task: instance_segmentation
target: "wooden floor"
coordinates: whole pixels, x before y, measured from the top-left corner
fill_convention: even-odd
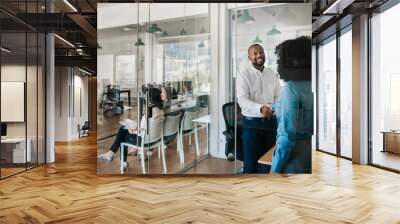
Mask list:
[[[281,176],[277,175],[261,176],[208,176],[172,177],[96,176],[96,139],[87,137],[85,140],[57,146],[57,163],[40,167],[0,181],[0,223],[173,223],[386,223],[400,223],[400,175],[368,166],[352,165],[350,161],[336,158],[316,151],[313,155],[313,175]]]
[[[397,170],[400,170],[400,154],[398,154],[390,152],[383,152],[376,150],[375,152],[374,150],[372,161],[373,159],[373,163],[378,165],[386,167]]]

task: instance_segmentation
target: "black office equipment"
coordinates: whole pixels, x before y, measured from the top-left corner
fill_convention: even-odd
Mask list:
[[[236,102],[229,102],[224,104],[222,109],[223,111],[224,120],[226,125],[227,130],[223,132],[226,138],[225,154],[226,154],[228,160],[232,161],[236,158],[238,160],[243,161],[243,145],[242,136],[241,113],[241,109]],[[234,108],[236,104],[236,109]],[[236,125],[236,130],[234,129]],[[235,150],[236,145],[236,151]],[[235,141],[236,138],[236,143]]]
[[[1,123],[1,134],[2,138],[3,136],[7,136],[7,124],[5,123]]]

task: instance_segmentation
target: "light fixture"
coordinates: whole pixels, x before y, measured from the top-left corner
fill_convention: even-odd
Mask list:
[[[53,35],[68,45],[74,48],[75,48],[75,45],[74,45],[70,42],[60,36],[56,34]]]
[[[1,49],[0,47],[1,51],[3,51],[7,53],[10,53],[12,51],[4,47],[1,47]]]
[[[161,35],[161,37],[167,37],[168,35],[169,34],[165,31],[163,31]]]
[[[270,29],[267,33],[267,35],[271,36],[274,35],[281,34],[281,32],[276,28],[275,24],[274,24],[271,29],[271,31]]]
[[[74,12],[78,12],[78,10],[67,0],[63,0],[65,4],[67,4]]]
[[[276,27],[275,20],[276,22],[276,15],[274,12],[273,17],[274,22],[272,27],[271,30],[270,29],[267,33],[268,36],[271,36],[281,34],[281,33]]]
[[[93,74],[85,70],[80,68],[81,67],[77,67],[78,69],[79,70],[84,73],[91,76]]]
[[[134,28],[130,27],[123,27],[123,31],[128,32],[132,30]]]
[[[250,10],[247,9],[243,10],[243,15],[238,16],[238,23],[247,23],[245,24],[251,23],[255,21],[255,18],[251,16],[250,17],[249,11]]]
[[[149,33],[162,33],[162,30],[156,25],[158,24],[152,24],[150,28],[148,30]]]
[[[203,40],[202,39],[198,45],[198,48],[203,48],[205,45]]]
[[[259,37],[257,34],[255,40],[251,41],[256,44],[257,43],[262,43],[262,41]]]
[[[187,33],[185,29],[183,27],[180,32],[180,35],[183,36],[187,35]]]
[[[139,37],[137,41],[134,45],[137,46],[144,46],[145,44],[140,37]]]
[[[186,5],[184,2],[184,10],[183,14],[184,16],[183,23],[183,27],[180,32],[181,37],[182,36],[186,36],[187,34],[187,33],[185,29],[185,19],[186,9]]]

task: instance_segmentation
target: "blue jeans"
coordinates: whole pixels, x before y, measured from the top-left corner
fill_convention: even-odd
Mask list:
[[[270,166],[259,164],[258,163],[259,158],[263,156],[271,147],[275,145],[276,139],[276,118],[271,118],[270,120],[259,118],[249,118],[245,117],[242,119],[243,129],[243,141],[244,161],[243,173],[268,173],[270,169]]]
[[[116,153],[120,147],[120,144],[123,142],[129,143],[135,145],[140,145],[141,143],[141,137],[136,135],[137,134],[130,134],[126,128],[120,127],[120,128],[116,137],[112,145],[111,146],[110,150]],[[124,150],[123,160],[126,162],[127,160],[128,149]]]

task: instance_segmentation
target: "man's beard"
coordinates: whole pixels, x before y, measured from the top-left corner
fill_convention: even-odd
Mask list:
[[[260,60],[256,59],[253,63],[253,65],[256,67],[262,67],[264,65],[265,61],[265,60],[261,58],[260,62],[257,62]]]

